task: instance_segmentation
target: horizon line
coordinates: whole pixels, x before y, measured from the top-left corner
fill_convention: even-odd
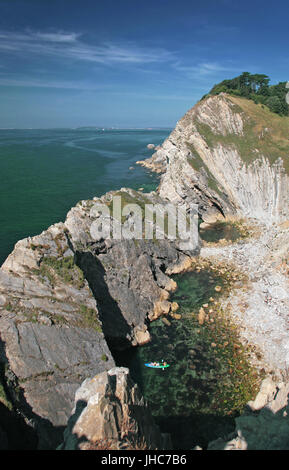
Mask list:
[[[72,130],[89,129],[99,131],[105,131],[112,130],[116,131],[135,130],[148,130],[146,131],[155,130],[170,130],[174,128],[173,126],[161,126],[139,127],[107,127],[101,126],[97,127],[93,126],[87,126],[65,127],[59,126],[61,127],[10,127],[5,128],[0,126],[0,131],[19,130]]]

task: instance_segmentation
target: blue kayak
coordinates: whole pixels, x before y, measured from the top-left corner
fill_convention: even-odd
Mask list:
[[[144,365],[147,367],[159,369],[161,369],[167,368],[171,365],[167,364],[163,365],[163,364],[154,365],[153,363],[145,363]]]

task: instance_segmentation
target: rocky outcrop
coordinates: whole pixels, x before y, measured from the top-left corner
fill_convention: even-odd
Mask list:
[[[122,450],[171,449],[171,443],[169,435],[160,433],[159,429],[155,424],[146,403],[141,395],[137,385],[133,383],[126,368],[113,368],[107,372],[103,372],[91,379],[86,379],[76,393],[73,413],[64,434],[64,442],[60,448],[66,450],[86,449],[105,450]]]
[[[79,385],[87,376],[112,367],[114,362],[103,335],[97,307],[87,282],[79,268],[74,264],[74,255],[69,246],[63,224],[57,224],[38,236],[18,242],[13,252],[8,258],[0,270],[0,290],[1,294],[0,321],[0,359],[5,365],[5,378],[15,405],[34,428],[39,436],[39,447],[44,448],[54,447],[60,439],[73,405],[74,394]]]
[[[246,99],[221,94],[217,96],[208,96],[187,112],[167,139],[151,158],[140,164],[163,174],[158,191],[160,196],[188,208],[197,203],[200,215],[207,226],[218,219],[226,220],[244,218],[255,226],[255,235],[250,239],[226,246],[203,246],[200,257],[232,263],[242,272],[247,272],[248,280],[242,289],[232,291],[221,307],[228,310],[239,330],[242,341],[251,348],[251,362],[265,373],[274,372],[279,379],[287,373],[289,361],[288,316],[289,303],[288,264],[289,234],[288,230],[289,208],[289,189],[288,144],[289,118],[273,115],[269,110]],[[272,385],[270,378],[262,384],[260,392],[254,401],[250,404],[255,413],[245,414],[236,420],[236,433],[225,441],[221,439],[211,445],[211,449],[289,449],[287,407],[288,384]]]
[[[288,199],[289,195],[288,152],[276,152],[276,148],[281,149],[289,129],[288,118],[272,117],[272,113],[247,100],[222,94],[217,96],[211,96],[201,101],[184,115],[176,127],[160,148],[147,162],[147,166],[163,173],[159,190],[161,196],[171,201],[189,206],[193,203],[197,204],[204,221],[211,222],[224,216],[241,216],[252,217],[267,224],[284,220],[289,217]],[[282,128],[284,135],[280,136]]]
[[[255,352],[252,357],[254,364],[260,368],[264,368],[267,373],[273,372],[280,377],[288,370],[289,360],[288,316],[289,306],[289,282],[288,278],[289,268],[288,256],[289,246],[289,238],[288,223],[283,223],[278,225],[274,225],[269,228],[264,225],[260,225],[256,228],[257,232],[254,236],[246,240],[226,246],[204,246],[201,250],[202,257],[234,264],[239,271],[247,274],[248,280],[242,289],[233,290],[227,300],[223,300],[223,308],[230,312],[235,323],[238,327],[242,341],[252,346]]]
[[[154,172],[158,174],[163,174],[166,170],[167,164],[167,160],[165,154],[159,146],[157,149],[156,147],[156,152],[150,158],[143,160],[137,161],[136,164],[138,164],[149,170]]]
[[[168,300],[170,293],[177,287],[167,273],[171,274],[186,262],[190,262],[190,257],[199,252],[198,246],[192,251],[182,251],[178,240],[174,241],[155,239],[147,240],[143,239],[131,240],[100,239],[99,241],[92,240],[90,233],[91,226],[96,217],[91,214],[91,202],[84,201],[79,204],[68,213],[65,225],[68,231],[71,246],[76,256],[77,262],[89,284],[98,305],[104,333],[111,345],[119,349],[129,345],[143,344],[150,339],[146,326],[147,320],[154,319],[163,314],[169,313],[171,306]],[[162,203],[163,201],[156,193],[144,194],[125,188],[117,192],[112,192],[99,199],[95,198],[94,203],[101,202],[110,206],[113,195],[122,197],[124,203],[137,204],[142,208],[146,204]],[[167,300],[166,304],[159,303]]]
[[[207,97],[187,112],[177,124],[175,129],[149,161],[162,161],[164,168],[159,189],[160,196],[190,208],[193,203],[197,203],[202,219],[208,224],[218,219],[226,220],[244,218],[257,225],[258,236],[226,247],[222,246],[214,247],[206,246],[200,251],[203,257],[221,259],[225,262],[233,262],[239,270],[248,273],[249,281],[245,288],[231,294],[224,308],[228,307],[240,329],[243,340],[256,348],[256,357],[261,354],[263,366],[267,372],[274,370],[278,373],[287,369],[289,362],[288,320],[288,260],[289,238],[288,232],[289,204],[288,148],[285,140],[289,130],[289,119],[272,114],[269,110],[243,98],[222,94]]]
[[[236,430],[234,434],[227,439],[219,439],[210,443],[207,450],[289,450],[289,418],[288,414],[289,410],[288,404],[289,386],[288,382],[276,383],[269,377],[263,381],[259,394],[254,401],[248,404],[253,412],[249,410],[235,420],[236,424]]]
[[[169,295],[177,286],[164,271],[169,268],[173,271],[190,260],[189,254],[183,253],[175,241],[163,240],[131,240],[93,239],[90,232],[91,225],[97,217],[90,212],[95,202],[101,201],[109,206],[114,193],[109,193],[99,200],[81,202],[68,213],[65,223],[56,224],[38,236],[19,241],[14,250],[0,269],[0,362],[4,364],[6,385],[10,391],[13,404],[31,425],[39,437],[39,448],[51,448],[59,444],[63,429],[71,412],[75,391],[85,378],[110,369],[115,364],[108,346],[119,349],[132,345],[143,344],[150,340],[147,322],[171,311]],[[120,193],[129,202],[143,203],[161,199],[154,192],[151,196],[123,189]]]
[[[206,246],[201,249],[201,256],[221,259],[225,262],[233,262],[239,270],[248,273],[249,281],[245,288],[231,294],[224,308],[228,306],[240,328],[243,340],[257,348],[257,355],[261,354],[263,366],[267,372],[284,370],[288,367],[289,359],[288,320],[288,259],[289,239],[288,230],[289,208],[289,177],[287,136],[289,129],[289,118],[275,115],[265,108],[257,105],[252,101],[223,94],[216,96],[209,96],[201,101],[185,114],[171,134],[147,162],[152,169],[154,160],[161,166],[163,173],[158,191],[161,197],[166,198],[189,209],[193,203],[198,204],[199,212],[206,226],[217,219],[228,220],[244,218],[258,225],[257,234],[250,240],[227,246],[212,247]]]

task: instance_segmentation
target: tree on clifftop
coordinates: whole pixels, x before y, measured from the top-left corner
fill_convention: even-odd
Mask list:
[[[270,78],[264,74],[251,74],[248,72],[244,72],[239,76],[228,80],[224,80],[220,83],[215,85],[210,92],[211,95],[216,95],[223,92],[238,96],[246,97],[253,100],[256,104],[260,103],[266,105],[271,111],[280,115],[289,115],[289,107],[286,101],[286,95],[288,91],[286,87],[286,82],[281,82],[276,85],[269,86]]]

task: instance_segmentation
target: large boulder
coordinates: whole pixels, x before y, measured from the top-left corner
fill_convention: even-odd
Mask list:
[[[60,448],[64,450],[88,449],[101,450],[116,450],[125,449],[129,450],[164,449],[171,449],[171,441],[168,434],[162,434],[154,422],[151,414],[141,394],[137,385],[132,382],[128,369],[117,367],[100,374],[91,379],[86,379],[76,393],[74,410],[64,434],[64,441]]]

